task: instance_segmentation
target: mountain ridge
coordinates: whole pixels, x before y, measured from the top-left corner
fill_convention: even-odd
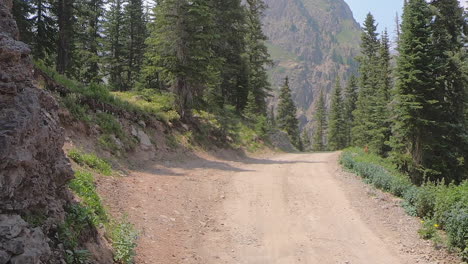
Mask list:
[[[273,89],[273,96],[270,100],[270,105],[276,108],[277,100],[277,91],[286,76],[290,77],[294,100],[298,108],[298,116],[301,122],[301,127],[312,128],[313,115],[316,98],[322,89],[328,99],[337,75],[343,80],[347,80],[351,73],[356,72],[357,64],[354,59],[359,53],[360,34],[361,30],[359,25],[354,18],[351,10],[344,0],[266,0],[265,2],[268,6],[263,20],[265,33],[268,38],[268,47],[274,63],[269,73]]]

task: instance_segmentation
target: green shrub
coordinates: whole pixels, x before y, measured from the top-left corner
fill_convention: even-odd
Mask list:
[[[107,176],[112,174],[112,169],[109,163],[95,155],[96,154],[91,154],[83,153],[83,152],[76,149],[71,149],[68,153],[68,157],[80,165],[85,165],[93,169],[102,174]]]
[[[119,121],[112,115],[107,113],[101,112],[96,114],[96,122],[105,134],[115,134],[117,137],[122,138],[124,137],[124,133],[121,125]]]
[[[424,239],[432,239],[438,235],[437,230],[439,227],[439,225],[435,223],[432,219],[427,219],[422,221],[422,226],[418,231],[419,235]]]
[[[92,212],[86,207],[79,204],[72,204],[65,209],[67,214],[63,224],[59,225],[58,230],[57,238],[59,242],[63,244],[66,253],[65,258],[67,264],[81,264],[88,263],[89,256],[89,252],[85,250],[79,248],[79,242],[86,233],[86,231],[93,227],[92,219]]]
[[[435,208],[437,192],[438,192],[438,188],[435,184],[431,183],[426,183],[426,184],[422,186],[418,189],[418,193],[416,198],[415,205],[417,213],[418,216],[424,218],[426,217],[431,218],[433,217]]]
[[[88,213],[92,223],[96,226],[107,221],[108,217],[104,208],[101,200],[97,192],[95,184],[93,175],[89,172],[77,171],[75,174],[75,178],[71,181],[69,185],[71,189],[75,192],[77,196],[81,198],[82,202],[86,207],[89,211]]]
[[[457,247],[465,251],[468,246],[468,207],[464,204],[460,203],[455,205],[454,205],[452,210],[448,214],[445,223],[445,229],[447,233],[450,246]]]
[[[129,264],[133,262],[133,258],[135,255],[136,239],[137,241],[138,234],[135,230],[132,224],[129,223],[125,216],[121,221],[111,224],[110,230],[111,228],[110,236],[111,234],[112,245],[114,249],[114,260],[119,263]]]
[[[439,191],[436,197],[434,219],[444,226],[447,218],[452,210],[455,206],[464,207],[468,208],[468,181],[467,181],[458,186],[451,184],[448,186],[441,186]]]

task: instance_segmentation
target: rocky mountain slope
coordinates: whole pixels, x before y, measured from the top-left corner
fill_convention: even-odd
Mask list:
[[[347,79],[350,74],[357,69],[354,57],[358,54],[360,38],[360,28],[347,4],[342,0],[265,0],[268,7],[264,19],[264,30],[269,39],[268,46],[275,65],[270,71],[272,85],[276,94],[285,76],[289,76],[295,102],[300,112],[301,126],[307,125],[313,118],[314,103],[322,89],[327,96],[331,91],[337,74],[343,79]],[[270,102],[275,106],[277,100],[275,96]]]

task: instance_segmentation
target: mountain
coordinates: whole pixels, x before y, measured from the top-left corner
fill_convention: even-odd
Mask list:
[[[275,65],[269,71],[273,90],[270,104],[276,107],[278,90],[282,83],[285,76],[289,76],[294,100],[298,108],[301,127],[309,127],[313,118],[314,104],[322,88],[328,99],[337,75],[346,80],[357,68],[357,64],[354,58],[358,55],[361,29],[359,25],[355,20],[349,6],[342,0],[264,0],[268,6],[263,20],[265,33],[269,39],[268,47]]]

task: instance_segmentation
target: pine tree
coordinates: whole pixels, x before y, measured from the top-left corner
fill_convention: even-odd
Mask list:
[[[210,90],[211,95],[207,103],[210,105],[222,108],[227,104],[235,106],[240,113],[247,103],[247,96],[250,96],[249,89],[246,47],[246,34],[247,30],[246,23],[246,17],[247,13],[244,6],[243,7],[240,0],[216,0],[214,4],[216,14],[215,19],[216,29],[216,33],[219,37],[212,44],[215,57],[219,58],[220,84]]]
[[[28,44],[32,44],[34,36],[33,31],[33,20],[32,15],[34,11],[33,7],[31,2],[22,0],[14,0],[13,3],[12,13],[16,21],[19,31],[20,36],[20,40]]]
[[[438,180],[444,177],[447,182],[452,180],[458,182],[467,177],[467,165],[460,161],[468,160],[467,148],[468,150],[466,120],[464,115],[467,103],[467,80],[463,72],[463,63],[467,58],[463,40],[463,31],[467,24],[463,16],[463,11],[457,0],[434,0],[430,3],[436,10],[431,26],[434,63],[433,67],[436,78],[435,87],[435,96],[433,105],[435,118],[434,124],[432,128],[434,140],[431,144],[431,153],[424,165],[435,172],[430,180]]]
[[[372,124],[370,127],[369,133],[371,136],[368,141],[369,148],[374,152],[383,156],[389,149],[387,145],[386,145],[390,137],[389,105],[390,99],[390,92],[392,85],[392,71],[390,63],[391,58],[390,53],[390,45],[387,32],[385,31],[382,35],[378,56],[377,73],[377,88],[373,98],[374,101],[371,107],[371,114],[370,119]]]
[[[356,75],[352,75],[349,80],[345,90],[344,103],[344,109],[345,131],[345,146],[351,146],[352,142],[352,135],[351,130],[353,126],[354,122],[354,118],[353,113],[355,111],[358,94],[357,80],[355,76]]]
[[[323,151],[327,149],[325,141],[325,135],[327,128],[327,113],[325,105],[325,101],[323,91],[321,91],[320,96],[315,109],[315,114],[314,119],[316,124],[315,125],[315,130],[313,138],[313,150],[316,151]]]
[[[263,32],[261,19],[266,8],[266,6],[263,0],[247,0],[247,23],[246,46],[249,74],[249,91],[253,92],[257,103],[258,111],[265,114],[267,109],[266,103],[266,99],[270,90],[271,90],[266,69],[265,67],[271,63],[270,57],[265,43],[267,38]]]
[[[377,28],[373,17],[369,12],[364,24],[364,30],[361,39],[362,39],[361,46],[362,56],[358,58],[360,64],[359,69],[360,76],[359,83],[360,88],[358,98],[356,105],[356,109],[353,113],[354,117],[354,125],[352,129],[352,133],[353,145],[360,146],[367,146],[373,135],[371,133],[372,129],[376,127],[372,119],[373,115],[372,111],[375,106],[376,102],[375,98],[377,93],[379,79],[377,66],[378,64],[378,54],[379,46],[378,35],[376,31]]]
[[[342,98],[342,94],[340,80],[341,79],[337,78],[332,98],[331,107],[329,116],[328,139],[328,148],[333,151],[341,149],[345,147],[346,136],[346,132],[345,121],[343,117],[344,113],[344,107]]]
[[[201,99],[205,89],[211,85],[216,85],[218,71],[216,67],[217,59],[212,57],[213,51],[210,47],[215,38],[214,29],[214,13],[212,2],[205,0],[188,1],[184,0],[167,0],[159,2],[154,9],[155,20],[150,27],[150,35],[146,43],[148,47],[146,64],[144,70],[144,79],[149,80],[160,79],[164,86],[170,86],[176,95],[176,106],[181,118],[188,118],[191,114],[191,110],[194,105],[194,99]]]
[[[33,36],[30,43],[29,43],[32,47],[32,53],[35,59],[42,60],[49,65],[53,65],[53,57],[55,54],[55,50],[57,34],[56,35],[57,30],[55,20],[53,16],[53,3],[49,0],[32,0],[33,15],[31,19],[33,26]]]
[[[76,51],[73,55],[73,59],[74,63],[73,68],[73,76],[79,80],[86,84],[93,83],[102,83],[102,73],[100,67],[100,63],[101,59],[99,55],[102,39],[101,33],[103,10],[103,0],[76,0],[76,13],[77,21],[75,25],[75,43]]]
[[[279,128],[285,131],[289,136],[293,145],[300,149],[301,145],[299,134],[299,126],[298,121],[296,117],[297,109],[292,99],[291,90],[289,86],[289,80],[286,76],[284,84],[281,89],[280,94],[278,108],[277,123]]]
[[[135,85],[142,67],[144,59],[145,45],[145,41],[147,37],[146,23],[147,23],[142,0],[128,0],[128,4],[125,6],[123,27],[125,40],[124,45],[125,54],[124,61],[125,65],[124,66],[125,76],[124,84],[122,88],[126,90],[133,88]]]
[[[431,14],[428,4],[423,0],[411,0],[405,5],[403,18],[401,39],[399,45],[399,56],[397,62],[397,70],[396,95],[394,100],[391,145],[393,150],[391,156],[400,169],[410,173],[410,177],[414,183],[421,183],[425,174],[432,174],[424,166],[432,149],[430,143],[433,139],[431,128],[433,121],[435,97],[431,95],[434,88],[434,80],[431,67],[433,63],[431,56],[431,37],[430,24]]]
[[[70,74],[72,70],[72,58],[73,46],[74,24],[75,21],[73,12],[74,0],[57,0],[56,2],[55,11],[57,19],[58,25],[57,55],[56,64],[56,69],[58,73],[65,74]]]
[[[111,0],[107,3],[109,6],[105,15],[105,21],[103,26],[105,38],[104,37],[105,70],[109,80],[109,85],[116,90],[126,90],[126,86],[124,82],[124,58],[128,50],[125,49],[125,37],[127,36],[124,31],[124,22],[123,0]]]

